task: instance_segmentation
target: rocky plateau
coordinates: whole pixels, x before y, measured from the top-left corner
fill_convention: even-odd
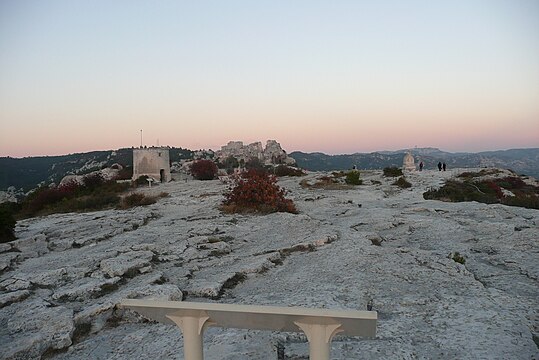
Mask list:
[[[336,190],[301,188],[300,179],[312,181],[325,174],[313,172],[302,178],[280,178],[279,183],[298,206],[299,214],[239,215],[222,214],[218,208],[228,185],[217,181],[179,181],[140,190],[149,193],[167,192],[171,195],[152,205],[130,209],[54,215],[18,221],[16,229],[17,240],[0,245],[0,359],[183,359],[182,334],[176,327],[149,321],[133,312],[117,307],[123,299],[132,298],[366,310],[369,300],[378,314],[377,337],[372,339],[337,336],[332,343],[332,359],[539,359],[539,210],[471,202],[453,203],[422,199],[423,192],[464,170],[425,171],[406,175],[413,187],[404,190],[392,185],[394,178],[385,178],[378,170],[360,171],[364,185]],[[308,359],[307,339],[301,334],[210,327],[204,332],[205,359],[276,359],[275,342],[283,342],[287,359]],[[457,251],[465,260],[464,264],[452,260]]]

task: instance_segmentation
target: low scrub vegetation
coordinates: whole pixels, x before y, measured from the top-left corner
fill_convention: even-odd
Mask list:
[[[8,242],[15,239],[14,232],[16,221],[13,215],[13,207],[11,203],[0,203],[0,243]]]
[[[395,185],[403,189],[412,187],[412,184],[406,180],[404,176],[401,176],[392,184]]]
[[[346,172],[341,170],[342,171],[336,171],[332,172],[332,176],[335,178],[339,178],[344,177],[346,176]]]
[[[497,169],[483,169],[478,172],[464,172],[457,176],[460,178],[467,179],[477,178],[489,175],[495,175],[501,173],[501,170]]]
[[[383,175],[387,177],[396,177],[403,176],[403,173],[401,169],[396,167],[387,167],[383,169]]]
[[[285,190],[281,188],[276,184],[277,180],[275,176],[256,169],[251,169],[241,173],[235,180],[232,188],[225,194],[225,198],[220,209],[227,213],[261,213],[263,214],[275,212],[282,212],[297,213],[297,210],[292,200],[285,198]]]
[[[454,252],[456,253],[450,253],[448,257],[449,258],[456,262],[464,265],[466,261],[465,257],[460,254],[459,252]]]
[[[133,167],[131,166],[125,166],[127,167],[123,167],[119,172],[116,178],[118,180],[131,180],[133,176]]]
[[[191,163],[190,171],[194,178],[198,180],[212,180],[216,177],[218,170],[217,165],[213,161],[209,160],[198,160]]]
[[[145,175],[141,175],[143,176],[139,176],[133,183],[133,186],[135,187],[146,186],[144,185],[148,186],[149,183],[148,182],[149,177]]]
[[[232,174],[235,168],[238,168],[240,165],[239,161],[234,157],[233,156],[229,156],[226,158],[221,162],[218,162],[217,166],[219,167],[217,168],[225,169],[227,173],[228,174]]]
[[[279,177],[288,176],[303,176],[307,174],[302,170],[298,168],[292,167],[285,165],[278,165],[274,170],[274,174]]]
[[[321,176],[316,178],[314,182],[311,180],[305,179],[300,182],[300,186],[303,188],[317,189],[332,190],[347,190],[354,189],[354,185],[360,185],[363,183],[360,177],[360,172],[356,170],[352,170],[347,172],[344,171],[332,172],[331,175],[327,175]]]
[[[85,177],[82,184],[75,182],[69,182],[56,187],[43,187],[39,188],[23,200],[14,216],[18,219],[58,213],[88,211],[92,211],[115,208],[125,209],[130,207],[155,203],[156,199],[163,196],[161,195],[154,197],[136,193],[122,197],[120,195],[130,188],[130,183],[118,183],[114,180],[105,180],[99,175],[92,174],[92,175]],[[139,177],[141,183],[146,181]]]
[[[454,202],[471,201],[475,201],[488,204],[499,203],[510,206],[516,206],[528,208],[539,209],[539,187],[525,183],[522,179],[516,176],[481,180],[477,179],[480,176],[493,174],[464,173],[459,176],[460,181],[454,180],[449,180],[439,189],[431,189],[423,194],[424,199],[431,199]]]
[[[157,202],[158,198],[163,197],[167,197],[170,195],[165,192],[161,192],[159,195],[155,196],[150,195],[146,195],[142,193],[132,193],[121,198],[120,202],[118,206],[119,209],[126,209],[138,206],[142,206],[149,205],[153,204]]]
[[[156,198],[152,196],[147,196],[141,193],[132,193],[122,198],[120,202],[119,207],[121,209],[125,209],[133,207],[153,204],[156,202]]]
[[[112,208],[118,205],[120,199],[118,194],[129,188],[129,184],[126,183],[120,184],[113,180],[105,181],[100,175],[96,174],[85,177],[82,184],[73,181],[56,187],[43,187],[39,188],[22,201],[20,212],[16,216],[21,218],[58,213],[91,210],[98,210],[106,208]]]
[[[362,180],[360,178],[360,172],[356,170],[353,170],[346,173],[345,178],[345,183],[351,185],[360,185],[362,184]]]

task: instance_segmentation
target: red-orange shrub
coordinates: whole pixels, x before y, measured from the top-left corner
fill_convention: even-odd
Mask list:
[[[191,173],[196,179],[201,180],[210,180],[214,179],[217,173],[218,169],[216,165],[213,161],[209,160],[197,160],[192,163],[190,169]]]
[[[265,172],[254,169],[250,169],[240,174],[236,180],[234,185],[225,195],[222,209],[226,212],[238,213],[239,212],[258,212],[262,213],[281,212],[297,213],[297,210],[292,200],[285,198],[285,190],[281,188],[276,184],[278,178]]]

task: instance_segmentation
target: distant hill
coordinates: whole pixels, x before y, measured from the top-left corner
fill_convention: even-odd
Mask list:
[[[133,157],[131,148],[125,148],[117,150],[98,151],[57,156],[28,157],[22,158],[0,157],[0,190],[5,190],[12,185],[17,189],[23,188],[25,192],[32,189],[43,183],[58,183],[66,174],[82,174],[110,166],[115,163],[121,164],[123,166],[132,166]],[[170,158],[171,162],[187,158],[191,158],[193,154],[191,150],[180,148],[170,148]]]
[[[455,153],[447,152],[434,148],[420,148],[410,150],[418,162],[423,160],[426,169],[435,168],[439,161],[445,162],[449,168],[484,167],[495,167],[511,169],[520,174],[525,174],[539,178],[539,148],[502,150],[474,153]],[[313,171],[322,171],[351,169],[355,165],[360,169],[379,169],[390,166],[401,167],[403,158],[407,150],[384,151],[369,153],[359,153],[343,155],[329,155],[317,152],[317,153],[292,152],[288,154],[297,161],[298,166]]]

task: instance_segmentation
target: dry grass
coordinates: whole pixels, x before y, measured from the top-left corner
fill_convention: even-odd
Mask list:
[[[311,184],[307,179],[300,180],[300,186],[305,189],[314,189],[335,190],[348,190],[356,188],[352,185],[344,183],[332,177],[326,176],[322,176],[324,177],[317,178],[315,183]]]

